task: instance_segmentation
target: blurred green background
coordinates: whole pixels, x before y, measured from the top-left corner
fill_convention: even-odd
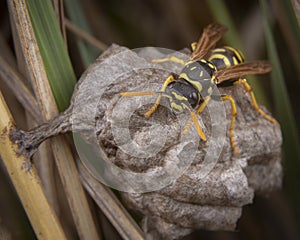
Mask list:
[[[73,68],[78,79],[83,72],[106,47],[113,43],[133,48],[149,46],[155,46],[178,50],[188,46],[198,38],[204,26],[214,21],[220,22],[229,28],[228,32],[219,44],[228,44],[241,49],[248,60],[263,59],[269,59],[273,64],[273,72],[266,78],[250,79],[250,83],[253,87],[259,103],[267,106],[281,124],[283,133],[283,157],[284,175],[283,188],[264,197],[260,196],[255,198],[254,204],[245,207],[236,232],[214,232],[198,231],[183,239],[299,239],[300,221],[300,146],[299,142],[300,116],[299,108],[300,100],[300,37],[299,25],[300,17],[300,2],[288,0],[264,0],[246,1],[230,0],[225,1],[215,0],[200,1],[193,0],[93,0],[64,0],[64,7],[65,15],[72,23],[66,22],[66,37]],[[0,222],[15,234],[15,239],[33,239],[33,234],[25,215],[7,179],[1,170],[0,177]],[[0,31],[4,41],[13,49],[12,36],[6,2],[1,0],[0,7]],[[98,41],[98,48],[83,40],[86,34],[94,36]],[[72,28],[74,24],[86,33],[79,33]],[[8,92],[6,92],[8,102],[10,97]]]

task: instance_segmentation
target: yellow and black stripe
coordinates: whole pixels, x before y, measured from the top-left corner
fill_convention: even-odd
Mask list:
[[[218,70],[230,67],[241,63],[244,62],[244,57],[242,53],[238,50],[232,47],[226,46],[225,46],[221,48],[217,48],[213,50],[208,58],[208,61],[212,63],[217,69]]]

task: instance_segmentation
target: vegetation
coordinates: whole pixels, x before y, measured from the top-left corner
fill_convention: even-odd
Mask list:
[[[230,30],[225,36],[223,43],[239,48],[244,52],[247,59],[269,59],[273,65],[273,70],[269,77],[250,79],[259,103],[266,106],[280,122],[283,133],[283,152],[284,180],[282,190],[271,193],[266,197],[256,197],[254,204],[244,208],[243,215],[238,224],[238,232],[213,232],[197,231],[185,239],[221,239],[225,237],[240,239],[299,239],[300,219],[300,193],[298,185],[300,178],[300,151],[299,130],[300,116],[297,110],[300,99],[300,33],[299,29],[300,17],[300,4],[295,0],[226,1],[218,0],[198,1],[194,0],[178,1],[167,0],[163,1],[153,0],[144,1],[134,0],[123,1],[117,0],[84,1],[34,0],[9,0],[1,2],[0,27],[0,89],[3,95],[0,99],[0,131],[13,126],[14,120],[18,128],[28,129],[54,117],[68,106],[76,81],[86,69],[106,47],[113,43],[133,48],[148,46],[157,46],[172,49],[181,49],[197,39],[204,26],[213,21],[219,22],[227,26]],[[91,201],[91,193],[87,194],[81,184],[71,148],[65,137],[57,137],[43,145],[33,161],[38,170],[28,175],[21,167],[25,160],[11,151],[15,147],[1,131],[0,144],[1,163],[0,180],[0,236],[10,236],[14,239],[32,239],[36,237],[42,239],[95,239],[140,238],[140,230],[132,219],[120,205],[118,200],[108,188],[99,189],[98,195],[105,196],[106,202]],[[11,179],[15,186],[15,193],[11,184]],[[41,179],[44,191],[40,186]]]

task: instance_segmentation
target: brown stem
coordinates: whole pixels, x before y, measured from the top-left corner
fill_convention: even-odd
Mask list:
[[[72,126],[70,121],[70,117],[72,113],[72,105],[67,110],[55,117],[49,121],[27,132],[20,129],[14,129],[10,134],[10,139],[18,145],[20,149],[18,153],[24,155],[29,159],[30,159],[37,149],[40,144],[47,139],[54,136],[71,131]]]

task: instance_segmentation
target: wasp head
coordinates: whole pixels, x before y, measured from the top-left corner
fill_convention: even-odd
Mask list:
[[[185,82],[177,81],[175,81],[168,85],[165,94],[166,92],[166,96],[169,100],[171,109],[172,108],[173,113],[181,113],[185,111],[187,109],[189,110],[193,108],[198,104],[200,97],[200,96],[195,88],[194,88],[189,84]]]

